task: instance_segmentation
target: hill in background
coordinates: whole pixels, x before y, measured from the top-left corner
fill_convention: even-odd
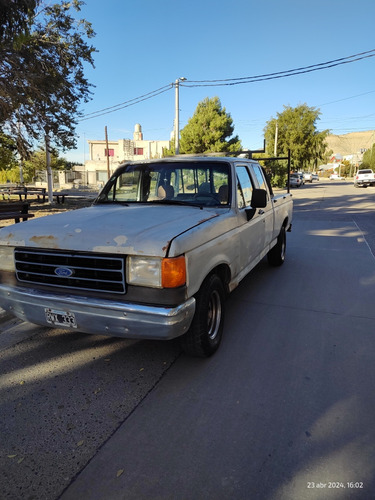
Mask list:
[[[327,136],[326,140],[328,147],[328,149],[332,150],[333,154],[340,154],[343,156],[356,154],[365,152],[364,150],[370,149],[375,142],[375,130],[370,130],[368,131],[358,132],[354,132],[342,135],[331,135]]]

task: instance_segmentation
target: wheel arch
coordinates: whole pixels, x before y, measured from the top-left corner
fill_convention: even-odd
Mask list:
[[[282,224],[281,229],[285,228],[285,231],[290,231],[291,229],[291,223],[289,222],[289,218],[290,217],[286,216],[285,217]]]
[[[219,264],[211,270],[208,274],[204,279],[205,279],[209,276],[215,274],[220,278],[223,284],[226,295],[230,294],[229,293],[229,284],[231,277],[231,271],[228,265],[226,264]],[[201,282],[203,283],[204,280]]]
[[[232,278],[232,266],[237,264],[228,262],[225,254],[221,252],[215,255],[210,254],[210,259],[205,255],[201,254],[190,256],[192,255],[187,255],[187,288],[189,297],[193,296],[201,290],[202,285],[207,278],[215,273],[220,278],[223,284],[226,295],[229,290],[229,284]]]

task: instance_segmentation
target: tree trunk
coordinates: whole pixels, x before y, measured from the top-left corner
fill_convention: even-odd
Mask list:
[[[53,178],[51,166],[51,164],[50,143],[48,134],[45,135],[46,153],[46,158],[47,176],[48,196],[48,200],[50,204],[53,204]]]

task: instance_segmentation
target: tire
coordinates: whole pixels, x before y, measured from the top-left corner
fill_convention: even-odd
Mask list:
[[[215,353],[221,343],[224,323],[225,309],[225,293],[223,284],[220,278],[215,274],[211,274],[205,280],[196,296],[196,308],[194,317],[191,325],[187,333],[181,338],[182,348],[189,355],[197,357],[208,357]]]
[[[284,225],[279,234],[276,245],[268,252],[267,256],[269,264],[273,266],[280,266],[284,263],[285,259],[286,247],[286,233]]]

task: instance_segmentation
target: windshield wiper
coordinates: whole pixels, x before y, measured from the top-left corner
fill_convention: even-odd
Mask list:
[[[96,204],[113,204],[125,206],[129,206],[128,202],[116,200],[115,200],[98,199],[93,203]]]
[[[176,205],[195,206],[201,206],[201,204],[197,204],[196,202],[192,201],[177,200],[169,199],[161,199],[159,200],[154,200],[146,202],[148,203],[153,203],[171,205]]]

